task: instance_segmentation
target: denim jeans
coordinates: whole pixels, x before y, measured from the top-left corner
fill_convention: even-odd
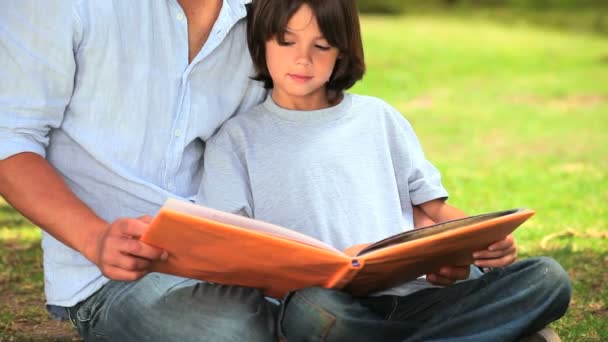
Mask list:
[[[429,288],[404,297],[388,296],[357,298],[345,292],[315,287],[299,290],[287,295],[280,306],[270,303],[258,290],[205,283],[161,274],[151,274],[136,282],[111,282],[88,299],[69,310],[72,321],[86,341],[276,341],[281,337],[289,342],[312,341],[512,341],[538,330],[562,316],[567,310],[571,293],[571,285],[566,273],[560,265],[550,258],[531,258],[500,269],[496,269],[477,278],[461,282],[445,288]]]

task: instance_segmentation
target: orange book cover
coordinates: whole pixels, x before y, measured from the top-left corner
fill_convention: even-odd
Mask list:
[[[363,295],[388,288],[437,270],[440,266],[455,265],[467,265],[473,262],[472,254],[505,237],[533,215],[534,211],[527,209],[516,209],[494,212],[441,223],[401,233],[373,243],[353,246],[342,252],[318,240],[283,227],[169,198],[163,206],[141,239],[148,244],[164,249],[170,254],[168,260],[153,264],[154,271],[219,283],[257,288],[269,296],[280,298],[290,291],[311,286],[320,286],[343,289],[357,295]]]

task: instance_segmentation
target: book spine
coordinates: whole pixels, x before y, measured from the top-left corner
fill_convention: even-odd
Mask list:
[[[349,264],[345,265],[345,267],[331,277],[325,285],[324,287],[328,288],[332,288],[339,289],[343,288],[350,283],[353,278],[357,275],[364,266],[364,260],[355,258],[353,258]]]

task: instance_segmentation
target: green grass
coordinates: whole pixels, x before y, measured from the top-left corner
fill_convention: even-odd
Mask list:
[[[553,325],[565,341],[605,341],[608,337],[608,226],[608,41],[600,35],[573,30],[562,30],[520,22],[513,25],[488,19],[484,16],[459,13],[454,15],[422,14],[397,17],[364,17],[362,22],[368,69],[366,77],[352,91],[382,97],[399,109],[413,124],[428,156],[442,171],[445,183],[451,195],[450,202],[472,214],[520,206],[536,209],[537,215],[516,232],[521,257],[548,255],[557,259],[569,272],[574,284],[573,300],[567,316]],[[50,324],[43,308],[41,265],[39,242],[40,232],[6,205],[0,204],[0,341],[23,340],[46,333],[47,340],[68,340],[73,338],[67,326],[47,330]]]
[[[557,259],[568,271],[574,282],[573,302],[567,315],[555,325],[564,341],[602,341],[608,337],[608,279],[608,151],[608,40],[598,35],[525,24],[511,25],[477,16],[424,14],[396,17],[365,17],[362,22],[368,70],[366,77],[352,91],[382,97],[398,108],[413,124],[428,156],[443,172],[444,182],[451,194],[449,202],[472,214],[514,207],[527,207],[537,210],[537,215],[516,232],[521,257],[548,255]]]

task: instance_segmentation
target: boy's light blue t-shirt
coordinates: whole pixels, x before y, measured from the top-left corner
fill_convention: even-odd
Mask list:
[[[449,195],[441,184],[440,173],[426,158],[411,125],[403,116],[388,104],[377,98],[346,94],[342,102],[331,108],[314,111],[292,111],[278,107],[269,96],[263,104],[226,122],[220,131],[208,142],[205,154],[205,168],[198,198],[199,203],[222,210],[237,213],[293,229],[342,249],[359,243],[374,242],[405,230],[413,229],[412,206]],[[387,293],[405,295],[429,284],[422,279],[398,288],[392,289]]]

